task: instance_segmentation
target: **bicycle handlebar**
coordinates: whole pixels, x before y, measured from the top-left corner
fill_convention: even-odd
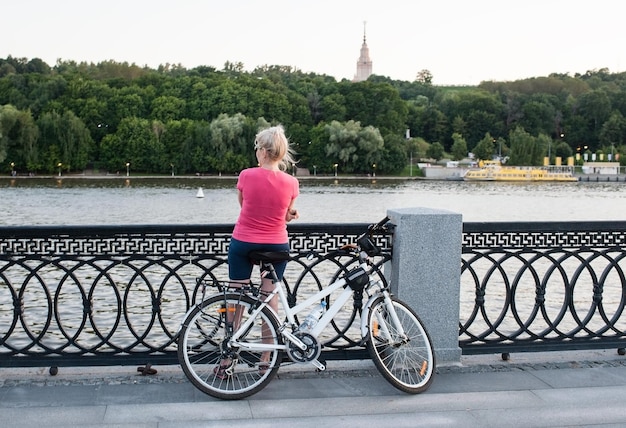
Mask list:
[[[380,253],[380,249],[378,247],[370,238],[374,232],[378,231],[383,230],[383,226],[385,226],[390,220],[387,215],[384,219],[375,224],[370,225],[365,233],[357,239],[357,244],[361,251],[364,251],[367,255],[372,256],[376,255]]]
[[[389,222],[390,218],[388,216],[384,216],[386,217],[377,223],[372,225],[371,224],[368,228],[368,231],[372,232],[374,231],[381,230],[384,225]]]

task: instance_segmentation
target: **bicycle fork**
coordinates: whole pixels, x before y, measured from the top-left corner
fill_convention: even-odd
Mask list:
[[[361,333],[363,341],[371,340],[371,336],[383,337],[390,341],[390,345],[395,345],[398,341],[405,342],[408,340],[402,325],[393,306],[393,301],[388,290],[384,289],[379,280],[375,285],[380,289],[370,297],[363,308],[361,323]],[[390,323],[385,322],[382,320],[376,320],[371,331],[368,322],[373,303],[381,296],[384,298],[384,305],[387,314],[390,318]],[[394,333],[389,331],[389,323],[394,327]],[[378,318],[380,314],[373,314]]]

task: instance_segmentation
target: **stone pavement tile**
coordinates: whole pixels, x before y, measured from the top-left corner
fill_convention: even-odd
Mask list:
[[[622,367],[594,367],[590,368],[566,368],[555,370],[536,370],[531,373],[553,388],[569,388],[598,386],[621,385],[626,384],[626,370]]]
[[[102,385],[98,388],[94,404],[132,404],[155,403],[169,403],[190,402],[197,401],[199,397],[209,397],[195,388],[189,383],[182,384],[168,383],[160,384],[134,384],[112,385]]]
[[[609,406],[603,406],[599,409],[593,405],[588,405],[583,402],[566,407],[547,404],[546,406],[541,407],[506,409],[487,409],[472,411],[472,415],[480,422],[482,427],[509,427],[513,428],[554,427],[583,427],[600,426],[605,427],[609,424],[622,427],[626,426],[626,411],[623,404],[613,404]],[[561,390],[561,394],[567,394],[567,391]]]
[[[550,386],[536,377],[532,371],[525,371],[518,370],[514,371],[487,372],[473,373],[450,373],[438,374],[435,378],[431,387],[429,388],[428,393],[467,392],[490,391],[498,391],[511,390],[515,391],[531,389],[547,388]]]
[[[404,394],[392,386],[385,380],[381,377],[335,377],[331,378],[325,377],[308,377],[306,378],[288,379],[276,378],[264,389],[250,398],[251,400],[280,399],[316,398],[331,397],[343,397],[393,395]]]
[[[0,404],[0,408],[11,407],[27,407],[34,403],[40,406],[89,406],[96,403],[97,392],[98,386],[82,386],[78,387],[73,385],[39,386],[35,385],[21,385],[17,386],[0,388],[4,393]]]
[[[62,406],[58,407],[32,407],[27,409],[17,408],[3,408],[1,412],[0,426],[13,428],[30,427],[36,428],[57,426],[64,427],[76,426],[77,427],[92,424],[100,424],[104,419],[106,406]]]
[[[550,389],[533,391],[537,396],[550,405],[559,406],[576,406],[581,404],[590,405],[595,404],[597,408],[601,408],[606,404],[622,404],[624,411],[626,417],[626,387],[622,385],[618,386],[594,387],[561,388],[559,389]]]
[[[229,420],[232,424],[233,420],[250,419],[252,416],[248,401],[216,401],[203,403],[171,403],[149,404],[115,405],[107,406],[103,421],[106,424],[160,423],[165,421],[176,422]]]

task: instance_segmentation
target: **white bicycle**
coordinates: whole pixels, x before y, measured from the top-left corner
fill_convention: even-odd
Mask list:
[[[406,304],[391,294],[387,282],[380,279],[378,268],[371,258],[381,252],[372,239],[372,233],[387,230],[389,218],[385,219],[372,226],[351,245],[346,248],[358,258],[358,266],[347,272],[331,284],[293,307],[289,306],[284,286],[275,273],[272,263],[292,259],[288,253],[274,252],[254,252],[249,255],[260,266],[262,275],[270,275],[275,285],[271,293],[262,292],[259,285],[250,284],[233,289],[227,282],[203,282],[203,297],[208,287],[217,287],[218,291],[191,308],[184,317],[178,336],[178,358],[184,372],[193,385],[206,394],[222,399],[241,399],[260,391],[274,378],[284,357],[296,363],[310,363],[320,370],[325,370],[325,364],[319,360],[322,346],[318,337],[349,299],[357,294],[362,301],[360,332],[362,345],[366,346],[375,365],[384,378],[397,388],[407,393],[417,394],[427,390],[432,383],[436,363],[431,339],[417,314]],[[323,302],[329,304],[331,294],[334,300],[310,330],[301,329],[296,316]],[[276,294],[286,317],[282,322],[268,303]]]

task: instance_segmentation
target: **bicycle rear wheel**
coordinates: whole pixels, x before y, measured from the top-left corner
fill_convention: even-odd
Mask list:
[[[185,374],[192,384],[204,393],[220,399],[240,399],[250,396],[264,388],[276,374],[280,364],[280,352],[276,350],[266,351],[265,359],[260,358],[264,352],[260,350],[238,349],[229,348],[226,338],[225,320],[227,312],[226,308],[236,308],[241,317],[240,326],[250,317],[250,308],[257,303],[255,299],[237,294],[227,294],[225,299],[223,295],[216,295],[209,298],[192,310],[184,321],[178,336],[178,359]],[[278,332],[278,324],[271,310],[265,307],[240,339],[240,342],[259,344],[263,343],[275,345],[283,342]]]
[[[370,355],[378,370],[394,387],[407,393],[415,394],[420,393],[428,389],[432,382],[435,369],[435,355],[430,337],[416,313],[405,303],[392,296],[392,303],[402,328],[396,326],[385,304],[384,297],[380,296],[372,305],[368,318],[368,324],[370,335],[367,345]],[[404,330],[404,335],[400,332]]]

